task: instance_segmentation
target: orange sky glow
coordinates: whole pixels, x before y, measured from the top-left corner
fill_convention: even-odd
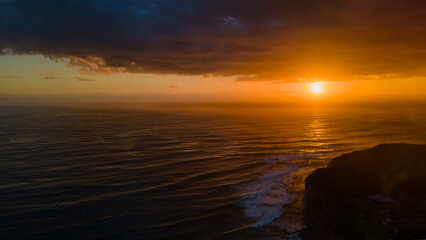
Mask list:
[[[326,99],[360,100],[378,98],[406,99],[411,98],[426,99],[426,36],[425,32],[426,16],[424,1],[413,0],[408,2],[375,0],[366,2],[362,0],[330,2],[303,1],[299,2],[268,0],[267,3],[251,2],[242,6],[237,0],[222,4],[208,0],[204,6],[190,1],[182,5],[175,3],[158,3],[147,5],[143,1],[130,4],[119,1],[93,8],[83,1],[61,3],[56,5],[24,3],[17,1],[2,1],[0,6],[5,14],[1,15],[0,60],[0,94],[3,98],[29,96],[75,97],[88,96],[92,98],[123,97],[131,96],[142,101],[212,101],[233,100],[286,101],[292,99]],[[74,9],[86,9],[83,13]]]

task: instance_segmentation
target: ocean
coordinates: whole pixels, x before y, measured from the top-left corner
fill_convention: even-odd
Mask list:
[[[303,227],[303,208],[304,178],[317,168],[326,166],[329,160],[344,153],[393,142],[426,143],[426,113],[424,105],[395,104],[377,105],[302,106],[224,105],[174,105],[159,104],[151,107],[92,106],[42,107],[0,107],[0,239],[241,239],[299,239],[298,233]]]

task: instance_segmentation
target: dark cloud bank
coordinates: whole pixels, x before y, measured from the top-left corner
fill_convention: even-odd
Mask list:
[[[0,5],[0,48],[4,54],[42,54],[53,59],[65,59],[72,65],[78,65],[85,71],[110,73],[123,71],[127,72],[202,75],[238,76],[239,80],[250,80],[277,79],[290,82],[303,78],[329,77],[334,80],[365,78],[382,78],[400,76],[425,76],[426,48],[426,0],[333,0],[329,1],[309,0],[292,1],[288,0],[265,0],[261,1],[247,0],[160,0],[156,1],[116,0],[41,0],[37,1],[21,0],[1,0]]]

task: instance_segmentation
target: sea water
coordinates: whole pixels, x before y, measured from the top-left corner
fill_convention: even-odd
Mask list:
[[[0,234],[2,239],[248,239],[297,239],[297,232],[303,228],[303,206],[304,178],[317,168],[326,166],[329,160],[344,153],[390,142],[426,143],[426,112],[422,106],[410,106],[302,107],[268,107],[212,106],[182,107],[159,105],[151,108],[97,107],[0,107]]]

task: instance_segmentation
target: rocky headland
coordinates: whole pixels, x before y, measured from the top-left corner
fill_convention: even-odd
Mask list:
[[[398,144],[384,144],[368,149],[345,154],[332,160],[327,167],[318,169],[305,179],[305,222],[308,228],[301,234],[304,239],[426,239],[426,145],[421,145],[397,143]]]

